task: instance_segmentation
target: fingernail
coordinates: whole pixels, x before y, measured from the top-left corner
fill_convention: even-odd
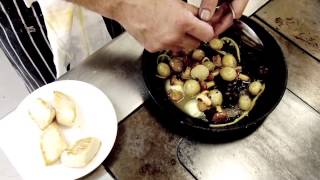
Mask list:
[[[211,14],[210,11],[206,9],[202,9],[202,11],[200,15],[200,18],[205,21],[209,21],[211,17],[210,18]]]

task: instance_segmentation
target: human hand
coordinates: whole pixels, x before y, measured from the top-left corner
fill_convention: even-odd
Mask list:
[[[218,0],[202,0],[200,7],[199,14],[199,16],[201,19],[210,23],[214,29],[214,32],[216,36],[220,34],[230,27],[232,24],[234,19],[238,19],[241,17],[244,10],[249,0],[234,0],[229,3],[227,2],[223,3],[218,9],[216,9],[218,2]]]
[[[214,37],[213,28],[207,23],[197,18],[198,9],[195,7],[179,0],[156,0],[152,1],[148,0],[116,0],[121,2],[116,6],[117,10],[113,12],[113,18],[123,25],[125,29],[141,43],[148,51],[153,52],[168,49],[175,51],[192,49],[198,47],[201,42],[206,42],[210,40]]]

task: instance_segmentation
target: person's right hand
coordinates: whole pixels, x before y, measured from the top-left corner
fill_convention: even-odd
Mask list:
[[[200,20],[196,16],[199,10],[195,7],[179,0],[114,0],[119,3],[113,7],[117,8],[113,10],[113,17],[110,17],[116,20],[133,36],[150,52],[154,52],[167,49],[178,51],[183,49],[187,50],[195,48],[199,46],[200,42],[207,42],[213,38],[214,34],[212,26],[205,22]]]

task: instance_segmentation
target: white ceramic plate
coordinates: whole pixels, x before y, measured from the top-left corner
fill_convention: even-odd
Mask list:
[[[8,132],[5,138],[1,136],[1,143],[10,161],[24,179],[53,179],[57,180],[72,179],[76,179],[85,176],[99,166],[103,162],[110,152],[115,142],[117,131],[117,121],[114,109],[110,101],[105,94],[95,87],[89,84],[83,82],[67,80],[65,81],[59,81],[46,85],[35,91],[23,100],[23,102],[17,107],[15,119],[6,126]],[[53,91],[60,91],[73,98],[77,105],[78,114],[77,124],[71,128],[61,128],[69,144],[73,144],[77,140],[83,137],[92,136],[99,138],[101,141],[101,146],[99,151],[93,160],[86,166],[82,168],[70,168],[66,167],[59,162],[53,165],[45,166],[40,149],[40,137],[41,131],[36,124],[32,121],[28,115],[28,107],[33,100],[40,97],[52,103]]]

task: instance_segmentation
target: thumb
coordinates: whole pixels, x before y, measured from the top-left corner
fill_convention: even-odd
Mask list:
[[[215,11],[216,7],[218,3],[218,0],[202,0],[200,7],[199,13],[199,17],[203,20],[206,21],[210,21],[210,20],[212,17]]]

